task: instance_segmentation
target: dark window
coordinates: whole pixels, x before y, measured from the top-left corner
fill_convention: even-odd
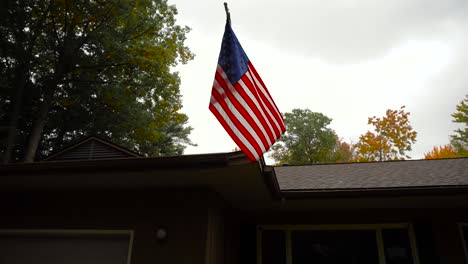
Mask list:
[[[462,227],[462,231],[465,242],[465,244],[468,244],[468,226],[462,226],[461,229]]]
[[[383,243],[385,251],[386,264],[413,264],[412,253],[409,237],[408,230],[406,229],[389,229],[385,230],[382,230]]]
[[[461,227],[464,240],[465,248],[465,252],[467,252],[468,254],[468,226],[465,225]]]
[[[285,235],[285,231],[279,230],[266,230],[262,232],[262,262],[270,264],[286,264],[286,252]]]
[[[257,226],[253,224],[242,224],[240,227],[239,237],[238,237],[240,245],[240,260],[237,262],[244,264],[257,264],[257,236],[256,238],[257,230]],[[234,253],[236,249],[234,247],[233,251]]]
[[[344,263],[351,264],[376,264],[379,262],[375,230],[342,230],[338,231],[294,231],[291,233],[292,245],[292,256],[293,264],[340,264]]]
[[[419,263],[430,264],[439,264],[439,258],[432,232],[432,223],[428,222],[419,222],[414,225],[415,238],[417,247],[417,251],[419,258]]]

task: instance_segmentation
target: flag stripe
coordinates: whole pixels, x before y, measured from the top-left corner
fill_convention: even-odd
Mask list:
[[[218,103],[211,103],[209,107],[210,110],[215,116],[236,144],[240,147],[250,160],[257,160],[259,157],[257,153],[250,144],[248,140],[238,131],[233,123],[228,121],[229,119],[225,112],[222,109]]]
[[[212,89],[212,94],[221,107],[236,127],[244,136],[244,137],[248,139],[251,144],[258,153],[263,153],[265,150],[265,148],[258,137],[258,136],[248,123],[237,110],[226,95],[222,96],[216,89]]]
[[[237,82],[236,86],[238,85],[241,87],[238,90],[241,94],[243,98],[246,98],[246,100],[255,114],[259,119],[263,126],[264,126],[269,138],[272,143],[277,139],[276,134],[271,124],[271,120],[269,120],[267,115],[263,109],[261,102],[259,102],[252,92],[254,88],[245,75]]]
[[[213,96],[215,103],[210,104],[210,109],[231,137],[240,148],[245,152],[249,152],[249,158],[258,156],[258,150],[251,144],[252,140],[246,138],[244,133],[238,129],[238,127],[224,110],[221,105],[220,105]]]
[[[276,120],[281,120],[282,129],[282,133],[286,132],[285,131],[285,128],[282,116],[278,108],[272,98],[270,94],[266,88],[265,84],[264,84],[262,79],[261,79],[252,63],[249,60],[248,66],[249,64],[249,70],[252,72],[255,79],[258,83],[260,89],[265,96],[269,103],[271,104],[275,111]]]
[[[249,71],[245,74],[249,79],[252,83],[252,85],[256,88],[257,94],[259,97],[264,106],[276,127],[277,134],[276,135],[278,138],[284,131],[284,125],[281,114],[277,111],[276,107],[270,102],[271,98],[268,96],[263,92],[263,88],[258,80],[255,76],[250,70],[250,68],[249,67]]]
[[[243,76],[243,80],[239,81],[249,89],[253,97],[259,102],[259,106],[258,109],[265,113],[265,116],[273,131],[273,133],[275,140],[277,139],[279,134],[280,134],[281,129],[278,123],[274,121],[274,117],[271,112],[265,104],[265,103],[260,96],[255,86],[253,80],[249,79],[248,72],[247,74]]]
[[[230,90],[225,88],[221,87],[218,81],[219,76],[216,76],[214,81],[213,88],[218,92],[219,96],[215,93],[214,95],[217,100],[220,101],[224,99],[225,103],[227,103],[228,109],[225,109],[225,111],[229,111],[234,114],[237,118],[243,125],[245,129],[249,132],[256,141],[262,150],[265,151],[270,144],[266,140],[262,135],[261,129],[256,125],[252,118],[247,112],[245,108],[240,104]],[[221,103],[222,107],[224,105]],[[223,82],[222,78],[221,83]]]
[[[233,101],[237,101],[240,105],[235,104],[237,108],[243,110],[242,113],[255,125],[255,130],[259,130],[261,132],[260,137],[263,138],[262,141],[266,147],[266,149],[277,139],[273,137],[273,133],[267,129],[268,126],[262,113],[258,113],[258,107],[252,102],[252,98],[247,95],[243,87],[238,87],[234,88],[228,80],[226,75],[220,66],[218,68],[216,76],[215,74],[215,78],[223,87],[227,87],[227,93],[229,98]],[[237,82],[234,86],[239,86],[241,82]]]
[[[256,87],[255,82],[249,72],[247,72],[244,76],[245,83],[248,83],[247,87],[249,87],[250,88],[253,95],[260,104],[259,109],[261,109],[265,112],[269,123],[272,125],[274,132],[275,139],[276,139],[280,136],[281,132],[281,127],[278,123],[267,104],[266,105],[265,100],[261,95],[261,94],[258,90],[257,85]]]

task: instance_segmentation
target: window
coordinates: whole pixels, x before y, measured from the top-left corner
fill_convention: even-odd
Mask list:
[[[130,263],[130,258],[132,242],[132,231],[74,230],[0,230],[0,263],[5,264],[60,264],[64,263],[71,264],[126,264]]]
[[[466,263],[468,263],[468,223],[461,223],[463,224],[459,224],[460,231],[462,239],[462,241],[464,245],[465,255],[466,259]]]
[[[382,234],[385,258],[385,264],[414,264],[410,242],[409,233],[407,229],[382,229]]]
[[[285,236],[285,232],[281,230],[267,230],[262,233],[262,255],[263,263],[276,264],[285,264],[286,258],[286,246],[285,242],[286,240]]]
[[[407,224],[389,224],[386,225],[309,226],[259,226],[257,231],[258,239],[258,264],[307,264],[311,263],[326,264],[356,263],[363,264],[419,264],[415,246],[414,237],[411,226]]]
[[[324,231],[318,230],[312,231],[291,231],[292,253],[292,260],[294,264],[323,263],[331,264],[338,263],[354,263],[371,264],[378,263],[377,245],[375,231],[369,230],[341,230],[337,231],[333,230]]]

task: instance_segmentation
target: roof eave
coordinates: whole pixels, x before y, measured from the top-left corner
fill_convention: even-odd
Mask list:
[[[53,161],[29,163],[19,163],[0,165],[0,175],[19,173],[32,173],[39,174],[45,172],[57,172],[71,170],[88,171],[99,170],[107,170],[111,171],[116,170],[130,170],[138,168],[138,170],[151,169],[165,169],[182,168],[186,169],[193,168],[213,168],[229,166],[235,164],[246,164],[250,162],[243,153],[235,152],[231,153],[224,153],[202,154],[177,156],[142,158],[135,157],[92,160],[60,161]]]
[[[402,196],[425,195],[445,195],[468,194],[468,185],[447,185],[445,186],[430,186],[408,187],[395,187],[373,188],[336,189],[324,189],[302,190],[283,190],[279,191],[279,196],[283,198],[295,199],[322,198],[363,197],[387,197]]]

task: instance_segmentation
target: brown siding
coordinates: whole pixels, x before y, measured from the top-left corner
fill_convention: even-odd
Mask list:
[[[214,209],[210,209],[208,212],[207,230],[206,249],[206,253],[205,264],[214,264],[223,263],[224,259],[224,217],[222,211]]]
[[[464,252],[462,238],[456,222],[450,219],[440,220],[433,223],[433,232],[435,239],[438,253],[441,264],[466,263],[466,260]]]
[[[157,190],[133,192],[97,192],[81,193],[77,192],[65,193],[14,193],[0,195],[1,202],[0,209],[2,216],[0,220],[0,229],[134,229],[134,237],[131,264],[162,263],[221,263],[217,261],[223,258],[222,252],[223,248],[218,248],[218,242],[222,240],[222,233],[218,232],[222,227],[221,218],[214,218],[209,212],[214,200],[219,198],[208,192],[197,190]],[[158,242],[155,236],[157,227],[167,227],[168,237],[165,242]],[[206,245],[214,248],[217,254],[211,254],[211,262],[206,262]],[[207,235],[211,237],[207,243]]]

